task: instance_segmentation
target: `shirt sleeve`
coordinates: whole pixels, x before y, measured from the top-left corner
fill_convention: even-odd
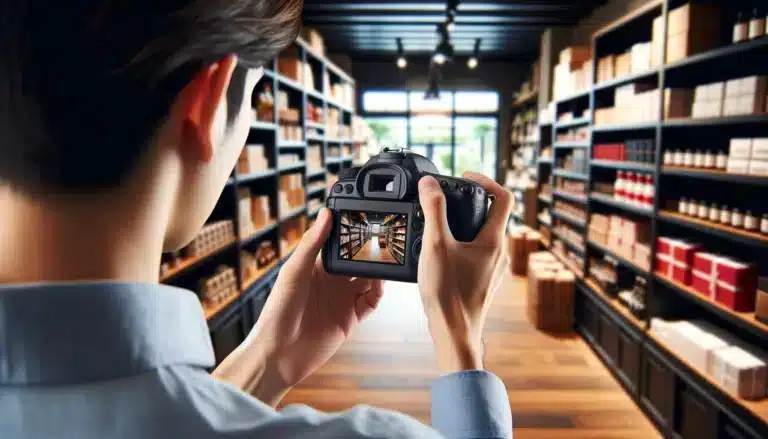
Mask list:
[[[433,383],[431,391],[431,414],[432,426],[447,439],[512,439],[512,419],[511,410],[506,389],[502,381],[495,375],[486,371],[477,370],[460,372],[441,377]]]

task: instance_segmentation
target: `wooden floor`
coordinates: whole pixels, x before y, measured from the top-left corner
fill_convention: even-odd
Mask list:
[[[524,311],[525,280],[510,278],[492,306],[486,328],[486,368],[499,376],[507,386],[515,427],[515,439],[653,439],[661,437],[629,397],[581,339],[576,336],[567,339],[557,338],[537,332],[527,321]],[[303,403],[325,411],[339,411],[361,403],[402,411],[428,423],[430,415],[429,385],[436,376],[433,353],[416,285],[388,282],[379,308],[327,364],[288,394],[283,403]]]
[[[397,262],[391,254],[388,248],[379,245],[378,237],[374,235],[365,243],[358,253],[354,255],[353,260],[362,261],[366,261],[386,263],[396,264]]]

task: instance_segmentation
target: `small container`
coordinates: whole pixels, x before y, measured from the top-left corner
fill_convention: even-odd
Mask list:
[[[749,35],[749,21],[744,17],[742,13],[739,13],[737,17],[736,21],[734,25],[732,42],[737,43],[742,42],[747,40]]]
[[[694,165],[692,165],[696,168],[703,168],[704,166],[704,153],[703,153],[699,150],[697,150],[694,154]]]
[[[678,211],[680,214],[687,215],[688,211],[688,202],[686,198],[682,198],[679,200],[678,207]]]
[[[705,202],[701,202],[698,206],[697,215],[700,219],[707,219],[709,216],[709,209]]]
[[[693,167],[694,165],[694,153],[690,150],[686,150],[684,154],[683,162],[683,166],[688,167]]]
[[[743,226],[745,230],[749,231],[753,231],[757,229],[758,227],[758,221],[757,217],[753,215],[750,211],[746,211],[744,217],[744,222]]]
[[[709,169],[715,168],[716,163],[716,159],[714,154],[710,151],[706,151],[704,154],[704,168]]]
[[[708,219],[713,222],[718,222],[719,220],[720,215],[720,211],[717,205],[713,203],[710,207]]]
[[[730,222],[731,226],[740,228],[743,226],[744,222],[744,217],[738,209],[734,209],[731,214],[731,220]]]
[[[697,216],[698,212],[698,203],[694,200],[690,200],[688,204],[687,214],[690,216]]]
[[[680,150],[675,150],[673,154],[673,162],[674,166],[683,166],[684,160],[684,153]]]
[[[754,8],[752,17],[749,24],[749,39],[756,39],[761,37],[765,35],[766,29],[766,16],[758,8]]]
[[[665,151],[663,155],[663,161],[664,165],[668,165],[669,166],[674,165],[674,153],[671,151]]]
[[[720,211],[720,223],[725,224],[730,224],[731,218],[731,213],[727,206],[723,206]]]
[[[727,155],[723,152],[719,152],[716,157],[716,168],[720,170],[726,170],[728,161]]]
[[[764,214],[762,217],[760,224],[760,229],[761,233],[766,234],[768,234],[768,214]]]

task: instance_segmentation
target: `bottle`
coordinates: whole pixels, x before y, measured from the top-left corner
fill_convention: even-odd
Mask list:
[[[709,215],[708,219],[713,222],[715,222],[719,221],[720,213],[720,212],[717,205],[713,203],[710,207],[709,211]]]
[[[702,201],[699,205],[698,208],[697,214],[698,218],[703,219],[707,219],[709,216],[709,209],[705,202]]]
[[[768,234],[768,214],[764,214],[762,217],[760,225],[760,229],[761,233],[766,234]]]
[[[742,42],[747,40],[749,32],[748,31],[748,22],[743,14],[739,11],[736,21],[734,25],[733,34],[733,43],[737,43]]]
[[[688,211],[688,202],[686,198],[682,198],[679,200],[678,207],[678,211],[680,214],[687,215]]]
[[[673,165],[674,163],[674,153],[671,151],[665,151],[663,155],[663,161],[664,165],[669,166]]]
[[[694,167],[697,168],[703,168],[704,166],[704,154],[699,150],[697,150],[694,155]]]
[[[766,27],[766,16],[758,9],[760,8],[754,7],[753,14],[749,24],[749,39],[755,39],[761,37],[765,35]]]
[[[756,230],[758,226],[758,222],[756,217],[749,211],[746,211],[744,217],[744,229],[748,231],[752,231]]]
[[[631,172],[627,173],[625,190],[624,194],[623,201],[630,204],[634,203],[634,199],[636,191],[636,181],[635,174]]]
[[[617,201],[623,201],[625,191],[626,187],[626,182],[625,177],[623,171],[618,171],[616,180],[614,184],[614,199]]]
[[[683,165],[683,166],[688,167],[693,167],[694,163],[694,155],[692,151],[690,150],[686,150],[684,154]]]
[[[722,151],[717,154],[716,159],[716,168],[719,170],[726,170],[727,168],[728,159],[726,154]]]
[[[715,168],[716,161],[715,156],[711,151],[707,150],[704,155],[704,168],[709,169]]]
[[[652,175],[648,174],[645,179],[645,183],[644,204],[648,209],[652,209],[653,207],[655,196],[655,187],[654,180]]]
[[[727,206],[723,206],[720,211],[720,223],[723,224],[729,224],[731,219],[731,213]]]
[[[744,218],[740,211],[738,209],[734,209],[731,215],[731,219],[730,224],[734,227],[740,228],[742,227],[744,222]]]
[[[698,212],[698,205],[697,201],[693,199],[689,201],[688,206],[688,210],[687,212],[689,216],[693,216],[693,217],[697,216]]]
[[[674,152],[674,158],[673,162],[674,166],[683,166],[684,160],[684,154],[681,150],[677,150],[675,151]]]

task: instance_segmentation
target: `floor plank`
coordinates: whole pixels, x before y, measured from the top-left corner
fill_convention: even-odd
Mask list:
[[[509,277],[491,309],[485,334],[486,352],[485,364],[487,369],[498,375],[506,385],[513,412],[516,439],[653,439],[661,437],[608,371],[578,336],[558,337],[538,332],[529,324],[525,315],[525,279]],[[434,360],[434,353],[415,284],[387,283],[384,297],[377,311],[361,325],[339,352],[324,366],[287,395],[282,404],[302,403],[326,411],[341,411],[357,404],[366,404],[404,412],[428,424],[430,416],[429,385],[438,375]]]

